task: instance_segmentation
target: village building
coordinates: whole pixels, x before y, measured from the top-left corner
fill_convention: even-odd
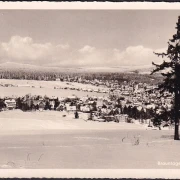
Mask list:
[[[5,105],[8,110],[12,110],[16,108],[16,103],[15,99],[6,99],[4,102]]]

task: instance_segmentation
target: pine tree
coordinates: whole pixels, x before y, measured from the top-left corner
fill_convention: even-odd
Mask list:
[[[163,77],[164,77],[163,81],[159,86],[158,88],[162,96],[163,96],[164,92],[169,92],[172,94],[174,103],[173,109],[174,115],[175,129],[174,136],[174,140],[179,140],[179,119],[180,115],[179,110],[180,112],[180,106],[179,102],[180,98],[180,15],[178,18],[178,22],[175,24],[177,25],[176,28],[177,29],[176,34],[173,35],[172,40],[171,38],[168,42],[168,47],[166,52],[164,53],[154,53],[159,57],[165,58],[167,59],[163,60],[163,63],[159,65],[154,63],[151,64],[155,65],[155,68],[151,74],[155,73],[160,71]]]

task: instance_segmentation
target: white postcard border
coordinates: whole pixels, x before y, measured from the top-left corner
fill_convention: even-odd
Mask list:
[[[159,178],[167,179],[174,178],[179,179],[180,177],[180,173],[179,169],[5,169],[1,169],[0,172],[0,177],[3,178],[11,178],[15,177],[22,178],[30,178],[34,177],[39,178],[68,178],[154,178],[152,179]]]
[[[105,10],[109,9],[118,10],[134,10],[132,9],[141,10],[179,10],[180,8],[180,3],[157,2],[156,3],[154,2],[1,2],[0,0],[0,9],[11,9],[9,10],[18,9],[26,10],[31,9],[38,9],[42,10],[49,9],[55,10],[56,9],[64,10],[62,9],[77,10],[81,9],[84,10],[88,10],[86,9],[93,10]]]

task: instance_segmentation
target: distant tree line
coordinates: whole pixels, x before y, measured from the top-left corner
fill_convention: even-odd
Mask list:
[[[83,80],[90,81],[97,80],[103,82],[113,82],[119,84],[120,84],[125,81],[129,83],[130,82],[143,83],[154,84],[158,84],[158,82],[162,79],[157,75],[151,76],[149,75],[133,73],[85,73],[57,72],[50,72],[30,71],[25,71],[19,70],[21,71],[15,71],[1,70],[0,73],[0,79],[13,79],[32,80],[39,80],[50,81],[54,81],[57,79],[59,79],[61,81],[73,81],[77,82],[80,77],[83,83]]]

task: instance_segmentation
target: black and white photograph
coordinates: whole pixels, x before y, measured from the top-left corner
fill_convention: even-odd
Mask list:
[[[134,9],[106,9],[102,10],[92,9],[0,9],[0,169],[51,169],[110,169],[180,169],[180,163],[179,149],[180,147],[179,134],[180,100],[180,10]]]

